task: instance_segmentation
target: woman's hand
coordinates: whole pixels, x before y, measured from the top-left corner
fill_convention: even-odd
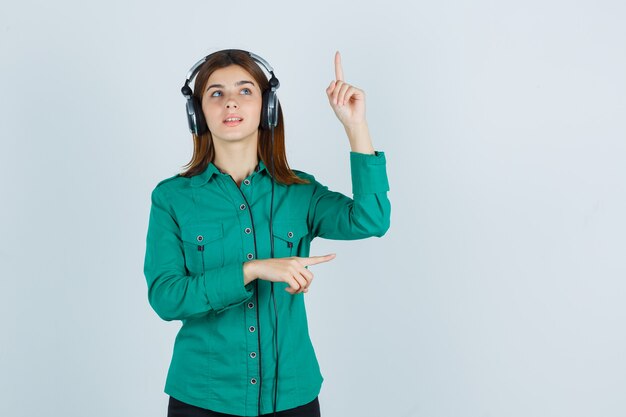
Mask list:
[[[301,257],[272,258],[256,260],[245,262],[243,267],[244,275],[244,285],[247,284],[257,278],[268,281],[275,282],[284,282],[289,285],[285,290],[291,294],[296,294],[302,292],[308,292],[308,288],[313,278],[313,273],[306,269],[307,266],[329,261],[335,258],[336,254],[329,254],[323,256]]]
[[[336,80],[332,81],[326,91],[331,106],[336,115],[346,129],[357,127],[366,123],[365,110],[365,95],[364,91],[344,82],[343,73],[339,51],[335,53],[335,68]]]

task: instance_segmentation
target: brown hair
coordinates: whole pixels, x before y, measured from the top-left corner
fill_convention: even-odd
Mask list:
[[[262,70],[246,51],[235,49],[228,49],[212,53],[200,68],[195,79],[193,94],[201,104],[204,90],[211,74],[218,69],[234,65],[240,66],[256,80],[262,92],[269,88],[269,81]],[[285,143],[284,124],[281,106],[279,106],[277,125],[274,129],[274,144],[273,148],[274,176],[275,181],[288,185],[295,183],[309,183],[309,181],[298,177],[289,167],[286,156]],[[204,171],[210,162],[214,161],[215,151],[211,133],[208,131],[201,135],[192,134],[194,144],[193,155],[189,163],[184,166],[186,170],[179,175],[186,177],[191,177]],[[259,125],[259,132],[257,154],[270,172],[270,159],[272,155],[271,130],[263,130]]]

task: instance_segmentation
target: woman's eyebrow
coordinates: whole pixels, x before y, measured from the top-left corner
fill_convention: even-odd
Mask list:
[[[251,81],[246,80],[242,80],[235,83],[235,86],[238,86],[246,84],[250,84],[254,85],[255,84]],[[224,85],[220,84],[211,84],[213,85],[209,85],[205,91],[207,91],[212,88],[216,87],[217,88],[224,88]]]

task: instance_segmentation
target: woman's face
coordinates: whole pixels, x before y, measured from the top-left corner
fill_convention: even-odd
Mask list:
[[[232,65],[216,70],[210,75],[202,99],[202,109],[209,129],[214,141],[224,141],[228,142],[250,140],[256,140],[260,122],[262,98],[261,90],[253,77],[241,67],[236,65]]]

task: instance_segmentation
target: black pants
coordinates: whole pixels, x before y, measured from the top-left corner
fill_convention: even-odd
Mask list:
[[[167,417],[238,417],[234,415],[216,412],[184,403],[170,396],[169,400]],[[276,417],[320,417],[320,410],[318,398],[317,396],[314,400],[307,404],[286,410],[276,412]],[[262,417],[272,417],[273,413],[263,414]]]

